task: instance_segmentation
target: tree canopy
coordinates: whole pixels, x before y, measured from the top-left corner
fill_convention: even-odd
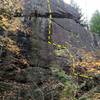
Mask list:
[[[92,17],[90,21],[90,29],[91,31],[96,33],[100,35],[100,12],[97,10],[96,10]]]

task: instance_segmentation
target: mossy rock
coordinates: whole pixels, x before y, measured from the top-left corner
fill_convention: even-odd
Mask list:
[[[12,86],[3,82],[0,82],[0,93],[4,93],[3,92],[11,90]]]

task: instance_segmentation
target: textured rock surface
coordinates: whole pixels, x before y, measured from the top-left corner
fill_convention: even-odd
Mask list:
[[[71,66],[67,66],[70,60],[71,60],[68,54],[66,57],[67,53],[65,49],[59,54],[60,50],[53,46],[52,44],[50,45],[46,42],[48,42],[47,35],[48,37],[48,18],[32,17],[26,17],[24,18],[13,18],[10,20],[10,24],[8,28],[4,28],[0,26],[0,80],[0,100],[54,100],[67,100],[65,99],[60,98],[61,94],[66,95],[68,100],[72,100],[74,96],[75,98],[76,89],[75,85],[71,77],[67,77],[60,67],[58,66],[62,67],[61,66],[65,68],[66,73],[70,74],[71,70]],[[76,56],[78,50],[83,49],[81,50],[86,50],[86,52],[91,51],[98,51],[98,53],[94,52],[96,53],[99,59],[100,40],[98,36],[93,36],[90,32],[83,28],[80,24],[76,23],[79,16],[77,12],[72,8],[68,5],[64,4],[64,2],[56,3],[59,1],[57,0],[52,0],[51,4],[52,12],[55,13],[55,17],[65,17],[63,18],[53,18],[52,23],[52,41],[57,44],[66,45],[67,42],[68,46],[68,50]],[[48,13],[48,5],[46,0],[21,0],[22,4],[21,6],[24,8],[23,13],[29,15],[34,9],[38,12],[43,14]],[[84,72],[87,69],[83,69],[83,74]],[[54,52],[58,53],[58,57],[55,53]],[[63,90],[65,84],[66,88]],[[54,62],[57,64],[52,64]],[[55,72],[52,72],[52,68],[53,70]],[[64,56],[60,56],[60,54],[62,55]],[[61,92],[62,90],[65,92]],[[66,94],[63,93],[65,93],[66,90]],[[59,51],[54,51],[57,50]],[[76,69],[79,70],[81,69]]]

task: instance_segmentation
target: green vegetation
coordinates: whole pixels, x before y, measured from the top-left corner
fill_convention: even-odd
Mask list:
[[[91,19],[90,24],[90,29],[91,31],[96,33],[100,35],[100,12],[97,10],[96,10]]]

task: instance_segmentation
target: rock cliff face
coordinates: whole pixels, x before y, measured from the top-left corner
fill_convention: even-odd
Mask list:
[[[43,42],[42,46],[46,46],[41,49],[40,51],[41,55],[47,59],[48,58],[49,60],[53,60],[54,57],[50,56],[51,53],[50,52],[55,49],[55,45],[54,47],[53,43],[59,45],[65,45],[72,46],[72,52],[76,55],[79,50],[82,49],[85,51],[92,52],[94,52],[96,55],[96,51],[98,51],[100,47],[100,37],[97,36],[87,30],[82,26],[78,23],[78,21],[80,17],[79,13],[73,8],[69,5],[65,4],[63,1],[55,0],[51,0],[49,9],[48,7],[49,5],[48,1],[44,0],[40,0],[42,1],[40,2],[33,0],[24,4],[25,10],[24,8],[25,12],[30,9],[29,16],[32,12],[31,10],[34,9],[33,12],[35,10],[38,16],[38,14],[46,15],[43,17],[36,17],[35,21],[33,23],[35,22],[39,25],[34,25],[34,28],[37,29],[35,32],[38,31],[37,33],[39,33],[38,35],[41,42],[42,44]],[[52,41],[52,44],[50,45],[46,45],[46,44],[49,40]],[[49,29],[49,24],[50,20],[52,20],[51,25],[52,23],[51,29]],[[26,8],[28,7],[27,5],[30,4],[34,4],[30,7],[32,8]],[[49,19],[50,15],[50,13],[51,11],[52,19]],[[51,34],[49,34],[49,31],[51,31]],[[40,31],[39,29],[40,27]],[[48,46],[48,50],[47,48]],[[49,39],[48,38],[49,36]],[[98,56],[98,53],[97,54]]]
[[[66,95],[68,100],[72,100],[76,93],[72,92],[76,89],[74,82],[70,79],[72,78],[67,77],[61,68],[61,67],[70,74],[72,70],[71,66],[73,62],[73,59],[69,56],[73,55],[75,58],[75,62],[78,58],[78,60],[84,60],[84,52],[93,52],[93,59],[99,59],[100,57],[99,53],[100,45],[100,39],[98,36],[94,35],[83,27],[77,22],[80,17],[77,11],[69,5],[65,4],[62,0],[61,1],[57,0],[51,0],[50,5],[48,4],[47,0],[21,0],[22,12],[25,17],[12,17],[9,22],[9,20],[3,15],[4,17],[0,16],[3,20],[6,20],[6,23],[2,23],[4,24],[4,26],[0,25],[0,100],[55,100],[66,100],[62,97],[61,99],[61,94],[66,90],[67,90]],[[50,18],[50,17],[52,13],[52,26],[51,30],[49,30]],[[64,85],[63,83],[64,79],[68,81],[66,89],[64,89]],[[49,44],[48,41],[49,31],[53,34],[50,34],[51,39],[50,40],[52,43]],[[48,5],[50,6],[51,10],[51,14],[49,10]],[[59,76],[60,78],[57,77]]]

